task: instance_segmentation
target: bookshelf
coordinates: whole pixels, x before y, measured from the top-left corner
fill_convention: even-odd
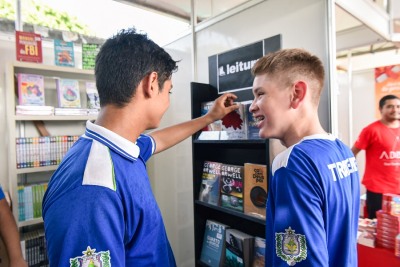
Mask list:
[[[6,67],[6,86],[5,90],[7,123],[8,175],[9,189],[13,207],[13,213],[20,231],[24,233],[23,228],[31,228],[43,223],[42,217],[19,221],[19,208],[20,200],[18,196],[18,187],[22,185],[34,185],[47,182],[51,175],[56,169],[58,165],[24,168],[17,168],[16,138],[23,137],[39,137],[40,133],[34,126],[34,122],[41,120],[52,135],[79,135],[83,133],[85,128],[85,121],[96,119],[96,115],[86,115],[82,116],[76,115],[61,116],[49,115],[16,115],[15,109],[18,102],[17,93],[17,87],[15,74],[20,73],[43,75],[45,80],[44,84],[45,92],[45,104],[51,106],[57,106],[57,97],[55,79],[60,78],[75,79],[79,81],[82,107],[86,106],[86,98],[84,81],[94,81],[94,74],[93,70],[83,70],[75,68],[24,62],[9,62]]]
[[[265,237],[265,220],[250,216],[241,212],[205,203],[198,200],[202,177],[203,165],[205,160],[237,165],[243,165],[248,162],[267,165],[269,169],[269,140],[197,140],[200,131],[192,136],[193,181],[194,228],[195,256],[196,266],[205,266],[199,261],[201,253],[205,228],[207,219],[211,219],[222,223],[251,235]],[[218,97],[217,89],[208,84],[196,83],[191,83],[191,96],[192,118],[198,118],[201,114],[201,103],[214,100]],[[251,89],[234,93],[239,97],[236,101],[240,102],[253,99]]]

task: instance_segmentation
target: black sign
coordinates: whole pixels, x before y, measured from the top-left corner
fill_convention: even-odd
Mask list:
[[[251,69],[257,60],[268,53],[281,49],[281,35],[277,35],[252,44],[251,44],[213,56],[209,57],[209,76],[210,84],[217,88],[219,93],[247,90],[252,88],[253,78],[251,73]]]

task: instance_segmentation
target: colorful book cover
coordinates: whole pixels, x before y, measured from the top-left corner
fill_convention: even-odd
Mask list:
[[[220,135],[222,128],[222,122],[221,120],[217,120],[203,128],[198,138],[200,140],[218,140],[220,139]],[[209,101],[201,103],[201,116],[205,115],[210,109],[214,103],[214,101]]]
[[[85,70],[93,70],[95,66],[95,60],[98,53],[100,49],[100,44],[93,44],[85,43],[87,44],[82,44],[82,68]]]
[[[243,183],[244,167],[239,165],[222,164],[221,169],[221,180],[220,184],[221,188],[221,206],[227,208],[242,212],[243,212]]]
[[[254,239],[254,251],[252,267],[265,267],[265,255],[266,241],[264,238],[258,237],[256,236]]]
[[[249,111],[252,101],[244,101],[246,102],[242,102],[244,111],[245,117],[246,122],[245,123],[246,127],[247,139],[261,139],[259,136],[259,130],[256,126],[257,122],[253,116],[253,114]]]
[[[254,238],[253,236],[247,234],[236,229],[227,229],[225,239],[226,245],[225,266],[236,267],[244,267],[251,266],[253,256]]]
[[[219,267],[224,266],[225,260],[225,233],[226,229],[229,229],[229,226],[216,221],[211,220],[207,220],[205,228],[202,248],[201,252],[200,261],[208,266]]]
[[[221,169],[222,163],[209,161],[205,161],[204,163],[202,177],[202,182],[200,188],[199,196],[199,200],[213,205],[219,205],[220,191],[220,185]]]
[[[17,73],[18,87],[18,101],[19,105],[42,106],[45,104],[44,78],[42,75],[38,75],[22,73]]]
[[[244,166],[244,213],[253,216],[265,219],[266,213],[267,187],[267,170],[266,165],[261,164],[245,163]]]
[[[100,101],[99,96],[95,82],[86,82],[86,86],[87,104],[88,108],[93,109],[100,109]]]
[[[16,31],[16,55],[17,61],[23,61],[41,63],[43,62],[42,47],[42,39],[40,34],[32,33],[30,32]]]
[[[57,91],[58,99],[58,103],[60,108],[80,108],[81,106],[80,97],[79,84],[78,80],[70,79],[57,79],[56,82]]]
[[[247,139],[246,130],[244,105],[240,103],[238,103],[240,107],[236,110],[228,114],[223,118],[222,119],[222,127],[220,136],[220,140],[236,140]]]
[[[62,40],[56,39],[54,41],[54,47],[55,65],[59,66],[63,66],[74,67],[75,65],[74,50],[74,46],[73,42],[66,42]]]

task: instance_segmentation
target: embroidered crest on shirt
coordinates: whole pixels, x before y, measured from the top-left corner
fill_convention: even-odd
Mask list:
[[[83,256],[80,256],[73,258],[70,259],[70,267],[111,267],[111,263],[110,259],[111,259],[109,251],[105,251],[97,252],[96,254],[96,249],[92,249],[89,245],[86,250],[87,251],[82,251]]]
[[[275,233],[276,248],[276,252],[277,256],[281,258],[282,260],[286,261],[289,266],[294,266],[296,263],[306,259],[307,255],[307,248],[305,235],[295,234],[295,230],[292,230],[290,226],[288,229],[285,229],[285,233]]]

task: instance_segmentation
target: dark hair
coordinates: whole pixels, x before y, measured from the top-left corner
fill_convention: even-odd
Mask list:
[[[165,81],[171,78],[173,72],[177,71],[177,64],[166,51],[151,40],[143,33],[139,33],[133,28],[122,30],[110,38],[102,45],[96,58],[95,69],[96,84],[99,94],[101,106],[110,104],[122,107],[129,103],[134,94],[136,89],[140,82],[144,77],[152,72],[157,72],[160,90],[162,90]]]
[[[398,99],[400,100],[400,98],[398,96],[392,95],[387,95],[383,97],[382,97],[379,102],[379,109],[382,109],[385,104],[387,100]]]
[[[313,99],[316,104],[318,104],[320,96],[323,86],[325,73],[323,65],[320,59],[316,56],[311,54],[305,50],[295,48],[293,49],[285,49],[270,53],[259,59],[252,68],[252,73],[254,76],[259,75],[266,74],[278,79],[283,82],[284,86],[290,86],[300,76],[306,77],[314,81]]]

